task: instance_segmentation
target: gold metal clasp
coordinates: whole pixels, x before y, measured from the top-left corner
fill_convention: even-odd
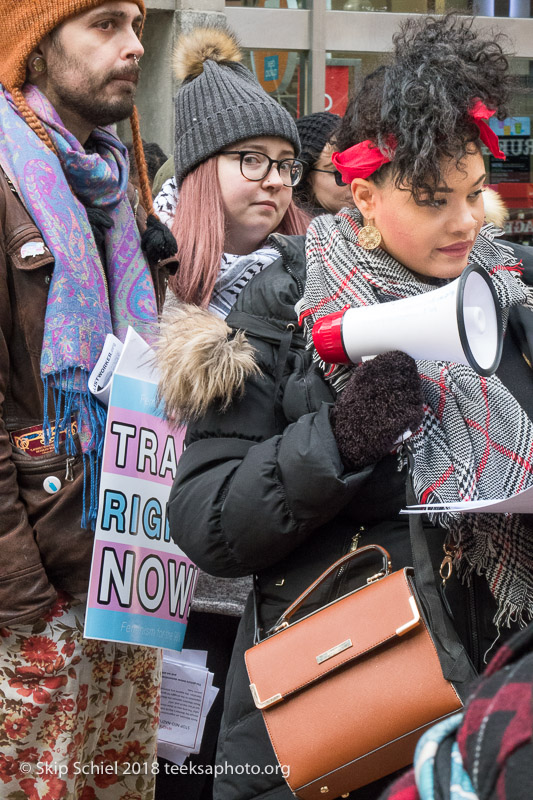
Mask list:
[[[289,622],[286,621],[286,620],[281,623],[273,628],[272,627],[271,633],[276,633],[289,627]]]
[[[442,584],[444,587],[452,574],[453,570],[453,559],[456,551],[456,547],[444,543],[443,548],[445,554],[439,569],[439,574],[442,580]]]
[[[366,583],[370,584],[377,581],[386,576],[387,573],[385,571],[381,571],[367,578]],[[390,568],[390,561],[389,563],[389,570]]]
[[[350,545],[349,552],[355,552],[358,548],[360,539],[362,534],[365,530],[364,526],[359,526],[359,530],[356,534],[352,536]]]

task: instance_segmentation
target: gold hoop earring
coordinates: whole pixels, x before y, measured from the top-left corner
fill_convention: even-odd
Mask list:
[[[43,73],[46,69],[46,63],[43,57],[38,56],[34,59],[32,63],[32,67],[36,73]]]
[[[373,224],[373,220],[369,220],[369,224],[360,229],[358,235],[358,244],[366,250],[373,250],[379,247],[382,238],[380,232]]]

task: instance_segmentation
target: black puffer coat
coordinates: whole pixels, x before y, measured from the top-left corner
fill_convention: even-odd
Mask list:
[[[330,564],[348,551],[358,536],[358,546],[378,542],[391,553],[393,570],[412,563],[407,518],[397,513],[405,506],[406,471],[396,453],[357,472],[347,472],[341,461],[329,421],[329,409],[336,398],[312,361],[293,307],[303,294],[305,271],[303,238],[277,235],[270,237],[282,256],[247,285],[226,321],[233,330],[244,330],[261,372],[247,378],[243,395],[236,394],[224,413],[216,401],[187,431],[187,448],[180,461],[169,504],[171,534],[189,557],[210,574],[229,577],[258,574],[259,614],[262,630],[270,628],[289,604]],[[260,713],[252,701],[243,654],[253,643],[254,627],[253,601],[249,598],[238,634],[226,689],[225,707],[217,761],[224,772],[215,780],[215,800],[286,800],[292,796],[279,769]],[[445,593],[456,619],[456,626],[477,668],[481,667],[483,654],[497,637],[491,621],[495,609],[484,582],[476,577],[470,588],[463,587],[452,576]],[[359,584],[376,569],[373,562],[364,576],[344,572],[313,595],[314,603],[305,607],[305,613]],[[428,538],[436,575],[442,558],[443,530],[428,527]],[[376,797],[381,788],[374,784],[351,794],[357,800]]]

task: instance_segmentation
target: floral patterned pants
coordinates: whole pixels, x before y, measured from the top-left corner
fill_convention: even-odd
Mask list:
[[[160,651],[151,648],[83,639],[84,603],[68,595],[61,595],[49,613],[35,623],[0,629],[0,799],[5,800],[148,800],[153,798],[157,768],[156,749],[159,718],[159,694],[161,674]]]

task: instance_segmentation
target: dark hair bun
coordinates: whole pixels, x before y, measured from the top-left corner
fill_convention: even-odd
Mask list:
[[[452,13],[440,18],[425,17],[407,20],[393,38],[394,50],[390,63],[380,68],[366,78],[358,94],[351,100],[337,136],[339,148],[343,150],[358,142],[369,139],[385,151],[387,138],[393,133],[397,142],[393,163],[384,167],[373,176],[377,181],[392,170],[396,185],[409,185],[417,201],[423,197],[431,201],[435,188],[442,182],[441,165],[443,159],[452,158],[459,165],[473,143],[479,146],[479,130],[467,114],[475,100],[480,99],[502,119],[508,116],[508,102],[513,80],[508,71],[508,57],[504,50],[505,37],[501,34],[491,35],[473,28],[473,19]]]

